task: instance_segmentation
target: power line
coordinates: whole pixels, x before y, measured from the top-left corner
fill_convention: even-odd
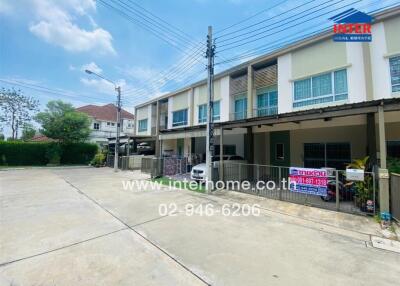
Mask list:
[[[131,5],[122,1],[121,0],[117,0],[119,3],[114,0],[111,2],[119,7],[125,8],[125,11],[122,11],[114,6],[109,4],[102,0],[100,0],[102,4],[116,11],[121,15],[128,17],[128,19],[137,23],[137,19],[132,19],[132,14],[128,15],[127,16],[127,12],[133,13],[134,15],[139,17],[146,22],[150,24],[150,28],[153,31],[157,29],[157,28],[166,32],[166,28],[174,34],[174,39],[178,38],[179,39],[184,41],[192,37],[181,30],[171,25],[167,22],[144,8],[138,4],[132,1],[128,1]],[[161,74],[160,78],[152,80],[151,84],[156,85],[160,85],[157,83],[164,81],[169,81],[166,83],[170,83],[170,81],[179,77],[186,71],[192,67],[195,61],[199,61],[198,55],[204,51],[199,51],[204,45],[203,43],[199,43],[201,47],[195,46],[190,50],[197,49],[194,54],[190,56],[186,59],[182,63],[167,71]],[[134,89],[132,88],[124,92],[125,95],[135,92],[143,93],[148,92],[148,88],[142,87],[144,88]],[[168,43],[172,40],[172,36],[170,34],[166,34]],[[139,21],[140,24],[146,28],[149,28],[149,25]],[[167,24],[167,26],[171,26],[173,28],[166,27],[160,22]],[[134,7],[132,5],[138,6],[141,10]],[[147,16],[141,11],[142,10],[146,12]],[[156,90],[160,87],[155,87]],[[166,84],[162,84],[163,86]]]
[[[189,39],[193,39],[191,35],[188,34],[184,31],[168,22],[161,18],[156,15],[139,4],[134,1],[129,0],[127,1],[134,5],[138,7],[142,10],[144,11],[153,17],[157,19],[163,23],[167,25],[172,27],[175,31],[177,31],[184,36],[185,36]]]
[[[158,86],[160,87],[156,87],[150,88],[150,92],[152,89],[155,90],[161,87],[165,86],[182,75],[183,75],[188,71],[198,66],[198,64],[197,63],[193,63],[182,67],[179,70],[179,72],[175,72],[175,74],[167,75],[163,78],[151,84],[152,85]],[[136,95],[140,95],[149,91],[149,88],[143,88],[136,90],[132,90],[132,88],[129,92],[125,92],[124,95],[134,94]],[[160,80],[164,80],[166,83],[158,83],[162,81]]]
[[[233,36],[232,37],[220,40],[219,43],[223,43],[243,36],[247,36],[248,37],[244,39],[251,38],[251,34],[266,29],[267,29],[267,31],[273,30],[271,26],[275,26],[276,24],[281,25],[282,25],[282,21],[277,21],[265,26],[264,26]],[[328,7],[323,7],[320,6],[322,6],[326,4],[335,0],[329,0],[309,8],[295,15],[299,17],[293,18],[291,17],[289,22],[285,22],[284,24],[286,24],[294,21],[298,19],[302,18],[304,17],[299,15],[306,13],[305,17],[306,16],[307,16],[324,9]],[[309,12],[313,9],[318,7],[322,7],[316,10],[312,12]],[[254,35],[252,36],[256,36],[263,33],[261,32]],[[335,4],[346,0],[341,0],[336,3],[332,3]],[[264,21],[267,22],[273,18],[268,19]],[[304,7],[301,5],[296,7],[296,8],[300,7]],[[313,1],[307,2],[309,3],[316,0],[311,0]],[[248,28],[244,28],[243,31],[247,29]],[[283,15],[284,13],[280,14]],[[284,19],[285,20],[288,18]]]
[[[229,26],[222,29],[216,31],[215,34],[216,35],[231,28],[241,24],[248,21],[248,20],[252,19],[257,16],[267,11],[269,11],[281,5],[286,2],[288,2],[288,0],[284,0],[275,5],[271,7],[269,7],[248,17],[233,24]]]
[[[107,7],[111,9],[120,15],[124,17],[129,21],[136,24],[145,29],[151,33],[158,38],[162,40],[174,48],[179,50],[185,54],[190,55],[187,51],[181,48],[181,47],[175,42],[180,41],[175,38],[174,39],[171,35],[164,32],[156,29],[148,24],[144,23],[143,22],[122,10],[110,4],[103,0],[98,0],[102,5]]]
[[[205,71],[205,67],[199,66],[194,66],[189,69],[193,71],[190,76],[189,76],[182,81],[180,82],[175,82],[175,84],[174,88],[171,87],[171,89],[177,89],[177,86],[181,87],[185,86],[185,84],[193,80],[193,78],[201,76],[201,71]],[[171,82],[170,80],[167,84],[161,86],[157,88],[158,87],[156,87],[149,91],[145,91],[139,94],[135,94],[135,99],[129,101],[129,102],[134,103],[141,100],[141,97],[145,95],[153,92],[157,90],[159,91],[161,87],[162,88],[168,87]],[[127,100],[126,94],[123,100]]]
[[[291,28],[296,27],[300,24],[303,24],[319,17],[326,15],[330,13],[359,2],[364,1],[365,0],[357,0],[350,3],[321,14],[313,17],[304,21],[297,23],[294,24],[290,26],[272,33],[267,34],[262,36],[240,44],[220,50],[219,52],[222,52],[228,50],[254,42],[263,39],[267,37],[281,32]],[[239,40],[241,41],[237,41],[227,44],[221,46],[221,47],[231,45],[235,43],[241,42],[244,40]],[[345,0],[341,0],[338,2],[340,2]]]
[[[198,63],[197,60],[201,55],[204,51],[201,50],[202,47],[199,47],[193,55],[187,58],[183,61],[167,70],[161,72],[157,78],[153,79],[149,82],[146,84],[152,83],[156,83],[165,79],[166,78],[170,78],[174,75],[175,75],[187,66],[195,63],[196,64]],[[135,89],[131,89],[125,92],[125,94],[130,91],[133,90],[137,91],[138,90],[136,87]]]
[[[75,96],[71,94],[66,93],[53,89],[46,87],[40,85],[23,82],[16,80],[8,80],[0,79],[0,82],[6,83],[6,84],[18,86],[45,93],[68,97],[76,99],[80,99],[81,97],[88,98],[94,100],[104,101],[104,99],[82,95],[80,94]]]
[[[288,13],[293,11],[301,7],[303,7],[310,3],[317,1],[315,0],[311,0],[309,1],[301,4],[285,11],[281,13],[279,13],[273,16],[263,20],[250,25],[244,27],[233,31],[222,35],[217,37],[216,39],[222,38],[250,28],[269,21],[273,19],[281,16]],[[272,9],[284,3],[281,2],[280,4],[276,5],[271,8]],[[261,11],[264,12],[265,10]],[[287,1],[282,1],[285,2]]]
[[[227,60],[216,63],[218,65],[226,63],[235,61],[241,59],[250,57],[253,55],[257,55],[268,50],[271,50],[282,47],[286,44],[293,44],[297,39],[301,40],[326,31],[329,26],[327,26],[323,23],[323,28],[304,35],[300,35],[296,34],[295,37],[290,40],[285,39],[285,41],[281,41],[278,45],[275,41],[273,45],[267,46],[263,45],[253,49],[248,50],[241,54],[237,56],[231,58]],[[375,13],[379,11],[394,7],[398,5],[398,1],[397,3],[392,3],[388,5],[374,10],[368,13]],[[378,0],[371,3],[358,7],[358,9],[362,9],[368,7],[373,6],[384,1]],[[318,26],[312,25],[314,26],[307,27],[305,30],[309,28],[316,27],[322,25],[316,25]]]
[[[168,27],[170,25],[168,24],[164,24],[160,23],[156,20],[153,18],[146,15],[137,9],[130,5],[120,0],[116,0],[121,4],[119,4],[114,0],[108,0],[110,1],[124,9],[126,9],[144,21],[167,33],[169,33],[173,34],[176,39],[181,40],[185,45],[187,41],[192,41],[193,39],[192,38],[185,35],[182,35],[176,32],[172,29]]]
[[[191,64],[195,61],[199,61],[200,58],[197,56],[203,51],[198,51],[205,45],[200,42],[200,47],[196,46],[192,47],[192,50],[198,48],[192,56],[187,52],[178,47],[178,49],[182,51],[189,56],[182,64],[182,66],[177,66],[163,73],[159,79],[153,79],[152,82],[158,82],[163,80],[166,78],[174,78],[180,75],[176,73],[182,69],[186,69],[185,64]],[[148,29],[154,34],[157,30],[153,29],[154,27],[150,27],[146,24],[133,18],[132,16],[102,0],[99,0],[102,4],[112,9],[121,15],[126,17],[129,21],[137,23],[143,27],[143,26]],[[130,12],[135,12],[131,10],[135,8],[125,3],[121,3],[126,7],[128,7]],[[172,39],[173,38],[166,34],[167,39],[162,39],[169,44]],[[147,17],[146,21],[151,24],[154,19]],[[137,89],[131,89],[123,93],[126,94],[132,91],[137,91]],[[168,23],[166,21],[162,20],[164,23]],[[130,3],[135,4],[134,1]],[[136,16],[139,13],[135,13]],[[157,27],[160,27],[159,23]],[[160,36],[157,33],[156,36]],[[168,74],[172,72],[174,74]],[[143,88],[142,90],[148,90]],[[156,16],[155,17],[162,19]],[[112,2],[115,3],[115,1]],[[172,45],[175,46],[175,44]],[[150,13],[152,12],[147,12]]]
[[[205,68],[201,68],[196,70],[196,73],[193,73],[192,76],[188,77],[185,81],[180,84],[180,87],[184,87],[188,85],[189,83],[196,82],[199,78],[204,76],[204,74],[200,72],[205,72]],[[127,101],[123,101],[123,102],[134,105],[135,104],[142,102],[144,102],[143,98],[138,98],[131,102]],[[152,97],[148,99],[155,98],[153,97]],[[164,93],[168,93],[170,92],[166,92]]]
[[[293,43],[293,40],[301,40],[305,38],[306,37],[310,37],[318,34],[324,31],[328,28],[323,25],[324,27],[323,29],[312,32],[305,35],[301,35],[301,36],[296,35],[295,37],[288,41],[289,40],[282,41],[277,44],[272,45],[265,47],[265,44],[263,47],[265,51],[267,50],[271,50],[285,46]],[[375,10],[370,12],[370,13],[375,12],[386,9],[390,7],[397,6],[395,5],[391,4],[384,7]],[[221,64],[236,60],[237,59],[242,58],[245,56],[239,56],[229,60],[217,63],[217,64]],[[370,3],[366,5],[360,6],[359,9],[364,7],[368,7],[377,4],[375,3],[383,2],[379,0],[372,3]],[[249,50],[254,54],[255,54],[256,51]],[[251,56],[250,52],[248,55],[244,55],[247,57]],[[341,9],[344,7],[341,7],[337,9]],[[261,52],[260,50],[258,53]]]

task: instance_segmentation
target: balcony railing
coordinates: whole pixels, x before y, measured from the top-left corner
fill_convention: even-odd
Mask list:
[[[274,115],[278,113],[278,107],[276,106],[272,106],[274,107],[269,107],[257,108],[253,110],[253,117],[258,117]]]
[[[247,117],[247,110],[243,110],[245,111],[240,111],[232,113],[230,113],[230,120],[237,120],[246,119]]]
[[[187,120],[183,121],[175,122],[173,122],[172,126],[175,127],[182,126],[186,126],[187,124]]]

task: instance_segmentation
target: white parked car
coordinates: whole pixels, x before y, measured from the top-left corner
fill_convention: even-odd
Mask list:
[[[202,182],[206,180],[207,174],[207,167],[205,163],[201,163],[193,167],[191,173],[191,179],[196,181],[200,181]],[[241,163],[245,164],[246,162],[247,161],[240,156],[234,155],[227,155],[223,157],[224,162],[228,163]],[[220,156],[217,156],[213,157],[213,168],[218,168],[220,160]]]

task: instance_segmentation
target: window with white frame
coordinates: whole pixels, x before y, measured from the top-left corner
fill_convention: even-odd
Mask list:
[[[392,88],[392,92],[400,92],[400,56],[396,56],[389,59],[390,66],[391,82]]]
[[[245,97],[241,97],[236,99],[235,98],[234,109],[235,111],[234,116],[234,120],[238,120],[245,119],[247,116],[247,98]]]
[[[173,112],[173,119],[172,126],[174,127],[187,125],[187,109],[182,109],[184,110],[181,110]]]
[[[213,121],[219,121],[220,119],[220,101],[215,101],[213,104]]]
[[[94,131],[95,130],[99,130],[100,128],[100,124],[98,123],[94,123],[93,126]]]
[[[346,69],[336,71],[323,74],[300,80],[294,81],[294,89],[293,106],[294,108],[337,101],[344,100],[348,99],[347,73]]]
[[[206,123],[207,121],[207,104],[203,104],[198,106],[198,123]]]
[[[198,106],[198,123],[206,123],[207,121],[207,104],[203,104]],[[220,101],[215,101],[213,105],[213,121],[219,121],[220,119]]]
[[[141,132],[147,131],[148,127],[148,119],[141,119],[143,120],[139,120],[138,123],[138,131]]]
[[[277,104],[278,106],[278,94],[276,90],[277,89],[270,89],[266,88],[268,89],[263,89],[257,90],[257,116],[266,116],[270,115],[277,114],[278,109]]]

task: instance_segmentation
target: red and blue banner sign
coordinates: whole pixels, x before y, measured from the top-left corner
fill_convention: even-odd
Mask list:
[[[337,42],[371,42],[372,40],[371,25],[374,18],[369,15],[352,8],[341,13],[329,19],[334,21],[333,30],[334,33],[333,40]]]
[[[327,171],[323,169],[301,168],[293,167],[289,168],[290,191],[307,194],[321,196],[327,196],[328,175]]]

